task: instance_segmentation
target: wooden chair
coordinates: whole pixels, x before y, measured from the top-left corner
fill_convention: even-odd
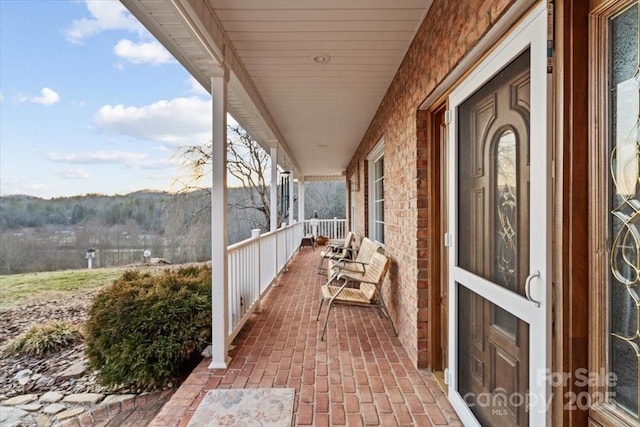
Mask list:
[[[349,258],[352,256],[352,252],[353,250],[352,246],[354,235],[352,232],[348,232],[345,237],[344,242],[340,245],[327,244],[321,252],[317,269],[317,274],[322,274],[326,272],[326,271],[323,265],[325,259],[330,260],[334,259]]]
[[[328,300],[325,319],[321,337],[323,341],[326,330],[330,311],[334,303],[338,303],[355,305],[375,308],[383,315],[389,319],[394,332],[397,337],[397,333],[381,295],[381,287],[383,282],[390,267],[390,260],[384,255],[377,252],[372,255],[370,263],[366,266],[366,270],[362,272],[343,270],[337,275],[337,281],[343,281],[342,286],[333,286],[329,284],[322,286],[321,291],[319,307],[316,320],[319,320],[321,309],[324,301]],[[357,285],[357,287],[351,287],[348,285]]]

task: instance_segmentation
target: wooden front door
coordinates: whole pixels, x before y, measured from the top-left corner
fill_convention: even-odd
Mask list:
[[[529,175],[529,54],[527,50],[458,108],[459,132],[458,183],[458,236],[466,242],[458,246],[458,264],[466,270],[489,280],[496,285],[524,295],[524,284],[528,275]],[[459,328],[459,391],[475,404],[472,410],[483,425],[525,426],[529,423],[526,405],[510,396],[525,396],[528,389],[528,325],[509,312],[492,303],[463,285],[458,292]]]
[[[543,45],[537,40],[547,25],[541,6],[527,24],[500,48],[450,97],[453,122],[450,131],[451,165],[449,193],[450,231],[453,235],[449,261],[450,341],[450,397],[466,425],[499,426],[541,426],[547,423],[546,399],[549,394],[545,373],[549,366],[548,295],[547,291],[550,238],[548,232],[549,162],[546,140],[546,81]]]

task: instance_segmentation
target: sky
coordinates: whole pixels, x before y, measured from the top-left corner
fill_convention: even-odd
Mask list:
[[[207,143],[211,138],[211,97],[125,8],[118,0],[0,0],[0,195],[25,194],[47,198],[97,193],[109,195],[124,194],[143,189],[173,191],[183,188],[178,181],[185,175],[175,155],[178,147]]]

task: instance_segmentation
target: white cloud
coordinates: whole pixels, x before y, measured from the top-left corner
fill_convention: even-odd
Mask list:
[[[96,164],[119,163],[129,162],[148,157],[145,153],[141,153],[117,151],[96,151],[98,152],[61,154],[59,153],[51,153],[47,155],[47,158],[56,162],[78,164]]]
[[[157,181],[170,182],[175,180],[177,178],[173,175],[169,174],[150,174],[145,176],[146,179]]]
[[[49,153],[47,156],[48,159],[58,163],[91,165],[102,164],[121,164],[133,169],[160,169],[172,166],[172,161],[164,159],[153,159],[148,153],[118,151],[99,151],[95,152],[59,154],[61,153]]]
[[[1,91],[0,92],[0,101],[1,103],[4,99],[4,97]]]
[[[22,95],[18,95],[17,100],[20,102],[27,102],[34,103],[46,106],[54,104],[58,102],[60,98],[59,94],[55,91],[47,87],[41,88],[41,96],[33,97],[29,97]]]
[[[164,145],[160,145],[152,147],[151,146],[151,150],[158,152],[165,153],[172,153],[176,150],[173,148],[171,148]]]
[[[187,81],[188,86],[189,84],[189,92],[195,95],[202,96],[209,96],[209,94],[201,84],[192,76],[191,75]]]
[[[89,173],[79,168],[73,169],[58,169],[53,171],[53,173],[63,179],[86,179],[90,177]]]
[[[83,18],[72,22],[71,26],[66,32],[66,36],[68,40],[74,43],[79,43],[85,38],[93,36],[107,30],[124,30],[137,32],[141,34],[146,32],[144,28],[134,16],[130,14],[124,6],[117,0],[106,1],[102,0],[84,0],[91,15],[91,18]]]
[[[126,39],[123,39],[118,42],[114,48],[114,52],[117,56],[135,64],[149,63],[155,65],[163,64],[173,62],[174,60],[167,50],[157,41],[136,43]]]
[[[159,142],[171,147],[203,144],[211,139],[212,118],[211,101],[195,97],[158,101],[152,104],[140,107],[119,105],[106,105],[100,108],[94,119],[96,126],[103,131],[132,137],[143,140]]]
[[[35,184],[26,182],[4,175],[0,175],[0,195],[4,196],[9,195],[26,194],[40,196],[44,196],[48,189],[48,187],[42,184]]]

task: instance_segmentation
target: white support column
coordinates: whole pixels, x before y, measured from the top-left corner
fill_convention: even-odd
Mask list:
[[[304,179],[301,178],[298,183],[298,221],[304,223],[305,215],[305,211],[304,207],[305,201],[305,184]]]
[[[271,147],[270,151],[271,163],[271,173],[270,196],[270,231],[276,233],[278,228],[278,190],[277,186],[278,184],[277,180],[278,176],[277,169],[277,163],[278,147]],[[274,271],[278,272],[278,237],[276,234],[274,241]]]
[[[257,299],[258,297],[257,306],[254,312],[259,313],[262,311],[261,301],[262,289],[262,285],[261,266],[262,262],[261,245],[258,240],[257,248],[257,254],[256,263],[251,266],[254,270],[254,280],[256,281],[257,293]],[[258,227],[258,229],[251,229],[251,238],[254,239],[259,240],[260,238],[261,231]]]
[[[294,224],[294,190],[293,173],[289,174],[289,179],[288,183],[289,187],[288,191],[289,197],[289,218],[288,223],[289,225]]]
[[[228,355],[228,274],[227,245],[227,126],[226,118],[227,112],[227,92],[228,70],[225,68],[222,76],[212,76],[211,83],[213,124],[212,179],[211,219],[212,247],[212,358],[209,368],[214,369],[223,369],[229,366],[230,359]]]
[[[278,182],[277,159],[278,152],[278,148],[273,146],[270,150],[271,164],[271,173],[270,196],[270,231],[275,232],[278,228]]]

